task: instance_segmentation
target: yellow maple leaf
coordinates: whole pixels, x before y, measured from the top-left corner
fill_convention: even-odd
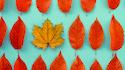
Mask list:
[[[37,46],[36,47],[45,49],[48,45],[49,46],[52,48],[56,48],[56,47],[61,45],[64,41],[64,40],[61,36],[63,32],[63,25],[61,24],[55,25],[55,28],[52,24],[51,21],[47,19],[48,20],[44,20],[46,21],[44,22],[42,27],[40,27],[36,25],[34,26],[33,33],[32,33],[34,37],[34,40],[32,41],[33,45]]]

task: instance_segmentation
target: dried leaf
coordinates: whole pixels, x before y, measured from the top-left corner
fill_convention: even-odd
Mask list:
[[[36,60],[32,66],[32,70],[47,70],[46,65],[44,61],[40,55]]]
[[[108,4],[109,8],[113,10],[117,8],[119,6],[120,2],[120,0],[108,0]]]
[[[74,21],[69,30],[69,39],[71,44],[73,48],[77,50],[81,48],[83,45],[84,40],[85,36],[85,30],[83,25],[79,17],[79,15],[75,21]]]
[[[0,29],[0,33],[1,31],[0,36],[0,45],[1,47],[4,40],[6,34],[7,28],[6,24],[2,17],[0,19],[0,27],[1,25]]]
[[[61,51],[58,56],[56,58],[52,63],[50,67],[50,70],[67,70],[66,63],[66,62],[61,53]]]
[[[90,12],[94,9],[96,2],[96,0],[80,0],[81,2],[82,9],[86,12]]]
[[[94,23],[92,25],[90,29],[89,36],[89,41],[92,48],[92,49],[96,50],[101,47],[102,44],[104,40],[104,32],[100,23],[97,18]]]
[[[58,0],[58,6],[61,11],[65,13],[68,13],[70,11],[72,4],[72,0]]]
[[[77,56],[76,60],[73,62],[70,70],[85,70],[84,64],[83,63],[79,57]]]
[[[113,59],[112,59],[108,65],[106,70],[123,70],[122,65],[117,56],[116,54]]]
[[[17,49],[21,49],[23,45],[25,34],[26,32],[26,28],[24,22],[20,19],[22,18],[18,17],[18,21],[14,24],[10,32],[10,41],[13,47],[13,48]]]
[[[0,10],[1,12],[4,8],[5,0],[0,0]]]
[[[120,23],[115,19],[114,14],[110,23],[110,38],[111,38],[110,42],[110,46],[111,50],[115,51],[120,49],[120,47],[121,49],[124,42],[124,31]]]
[[[14,70],[27,70],[26,64],[23,62],[19,55],[18,56],[18,57],[16,61],[15,62],[14,66]]]
[[[49,46],[52,48],[55,48],[60,45],[64,42],[64,39],[61,37],[63,29],[63,25],[61,24],[59,24],[54,27],[53,26],[50,20],[47,19],[43,24],[42,28],[35,25],[33,30],[33,34],[35,38],[32,42],[36,47],[45,49],[48,45]]]
[[[0,70],[12,70],[12,68],[10,63],[5,56],[5,53],[0,59]]]
[[[18,10],[18,11],[23,12],[27,12],[29,9],[31,5],[32,1],[33,0],[16,0],[16,6]]]
[[[90,69],[91,70],[102,70],[102,68],[98,61],[96,60],[95,60]]]
[[[43,13],[46,13],[50,7],[52,0],[36,0],[36,4],[39,11]]]

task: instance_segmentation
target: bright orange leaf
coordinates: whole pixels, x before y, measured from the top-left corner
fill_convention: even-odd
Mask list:
[[[5,0],[0,0],[0,10],[1,12],[4,8]]]
[[[120,2],[120,0],[108,0],[108,7],[113,10],[117,8],[119,6]]]
[[[96,60],[95,60],[90,69],[91,70],[102,70],[102,68],[98,61]]]

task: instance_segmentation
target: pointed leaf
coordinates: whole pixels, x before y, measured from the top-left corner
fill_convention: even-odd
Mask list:
[[[102,44],[104,40],[104,32],[100,23],[97,18],[94,23],[92,25],[90,29],[89,36],[89,41],[92,48],[92,49],[96,50],[101,47]]]
[[[72,4],[72,0],[58,0],[58,6],[61,11],[65,13],[68,13],[70,11]]]
[[[46,65],[44,61],[40,55],[36,60],[32,66],[32,70],[47,70]]]
[[[117,8],[119,6],[120,2],[120,0],[108,0],[108,4],[109,8],[113,10]]]
[[[113,59],[112,59],[108,65],[106,70],[123,70],[123,69],[122,65],[117,56],[116,54]]]
[[[52,63],[50,67],[50,70],[67,70],[66,63],[66,62],[61,53],[61,51],[58,56],[56,58]]]
[[[115,51],[120,49],[120,47],[121,49],[124,42],[124,32],[122,27],[120,23],[116,20],[114,16],[113,16],[111,21],[110,24],[110,46],[111,50]]]
[[[71,68],[70,70],[85,70],[85,68],[83,63],[79,57],[77,56],[76,60],[72,63]]]
[[[0,10],[1,12],[4,8],[5,0],[0,0]]]
[[[23,12],[27,12],[29,9],[31,5],[32,1],[33,0],[16,0],[16,6],[18,10],[18,11]]]
[[[80,0],[81,2],[82,9],[86,12],[90,12],[94,9],[96,2],[96,0]]]
[[[95,60],[90,69],[91,70],[102,70],[102,68],[98,61],[96,60]]]
[[[52,0],[36,0],[36,4],[39,11],[45,14],[45,12],[46,14],[49,9],[52,1]]]
[[[85,36],[85,30],[83,25],[79,17],[79,15],[75,21],[74,21],[69,30],[69,39],[72,46],[72,48],[76,49],[76,50],[80,49],[83,45],[84,40]]]
[[[19,16],[18,20],[13,26],[10,32],[10,41],[12,45],[15,49],[21,49],[23,45],[25,35],[26,29],[24,22],[22,21],[20,17]]]
[[[14,66],[14,70],[27,70],[26,64],[23,62],[19,55],[18,56],[18,57],[16,61],[15,62]]]
[[[5,56],[5,53],[0,59],[0,70],[12,70],[12,68],[10,63]]]

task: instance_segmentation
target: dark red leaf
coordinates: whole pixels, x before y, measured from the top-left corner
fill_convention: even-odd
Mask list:
[[[5,0],[0,0],[0,10],[1,12],[4,8]]]
[[[90,69],[91,70],[102,70],[102,68],[98,61],[96,60],[95,60]]]
[[[119,6],[120,2],[120,0],[108,0],[108,4],[109,8],[113,10],[117,8]]]

